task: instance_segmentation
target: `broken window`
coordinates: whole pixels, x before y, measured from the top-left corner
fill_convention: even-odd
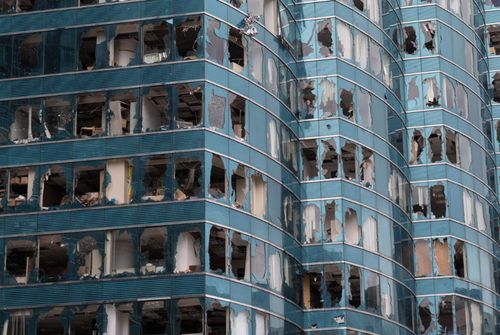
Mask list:
[[[203,309],[199,299],[195,298],[191,298],[189,299],[181,299],[177,301],[177,305],[175,323],[175,334],[203,334]]]
[[[404,33],[405,38],[404,45],[404,51],[409,54],[414,54],[417,50],[417,37],[415,29],[411,26],[406,26],[408,27],[404,27]]]
[[[355,210],[351,208],[347,208],[345,212],[345,221],[344,219],[345,224],[344,228],[345,232],[345,239],[346,243],[354,245],[358,245],[360,240],[361,235],[361,231],[360,227],[358,223],[358,219],[357,214]]]
[[[305,229],[304,236],[306,244],[319,242],[321,240],[320,219],[320,210],[318,206],[314,204],[310,204],[305,207],[303,213],[304,231]]]
[[[355,47],[355,58],[356,64],[365,70],[368,70],[369,60],[369,39],[367,35],[359,31],[357,31],[355,35],[355,39],[354,43]]]
[[[166,260],[165,253],[166,237],[167,233],[165,227],[157,227],[153,228],[145,228],[140,238],[141,269],[141,273],[148,274],[161,273],[165,271]]]
[[[301,94],[302,108],[305,112],[305,118],[308,119],[314,118],[315,114],[316,104],[316,94],[314,93],[315,87],[315,82],[312,80],[300,80],[301,90]]]
[[[31,76],[39,74],[42,74],[43,68],[43,42],[42,44],[43,37],[42,33],[34,33],[36,34],[22,35],[14,38],[15,43],[17,46],[18,58],[17,62],[18,66],[17,70],[18,72],[18,76]]]
[[[264,282],[266,275],[266,248],[265,243],[257,239],[253,239],[251,254],[251,268],[252,276],[257,282],[262,283]]]
[[[356,149],[356,145],[348,142],[341,148],[344,177],[350,180],[356,179],[357,175]]]
[[[192,17],[187,17],[182,23],[178,24],[175,28],[175,33],[177,52],[180,57],[184,59],[196,59],[198,55],[198,36],[200,31],[202,27],[202,16],[194,16]]]
[[[82,70],[92,70],[95,68],[99,68],[104,67],[103,60],[105,57],[107,60],[106,49],[106,31],[102,28],[94,28],[87,31],[82,35],[79,48],[79,68]]]
[[[317,36],[319,48],[319,53],[324,57],[328,57],[332,56],[334,52],[333,49],[333,40],[332,33],[333,29],[331,19],[325,19],[317,22]]]
[[[278,35],[278,1],[276,0],[263,0],[263,3],[264,22],[265,27],[274,35]],[[258,1],[262,1],[262,0],[258,0]]]
[[[104,94],[90,94],[88,95],[82,95],[78,96],[76,127],[76,135],[79,137],[86,137],[99,136],[105,133],[106,116],[104,112],[105,100]]]
[[[437,274],[443,276],[451,276],[451,270],[449,258],[449,247],[447,238],[433,240],[434,257],[437,269]]]
[[[77,273],[80,279],[97,278],[101,277],[102,261],[102,256],[100,252],[98,244],[95,238],[90,236],[86,236],[78,241],[76,249],[76,262],[78,266]]]
[[[104,181],[104,175],[105,173],[103,168],[95,167],[90,167],[86,168],[83,167],[75,169],[75,186],[74,190],[75,200],[79,203],[85,207],[90,206],[98,205],[102,197],[103,192],[102,188]]]
[[[323,308],[322,287],[322,274],[320,268],[313,268],[304,273],[303,281],[303,293],[304,307],[307,309],[314,309]]]
[[[355,121],[355,116],[354,97],[353,93],[350,91],[345,89],[341,89],[340,92],[340,107],[344,116],[351,120]]]
[[[170,327],[170,315],[168,302],[162,300],[160,301],[149,301],[145,302],[142,306],[141,313],[141,335],[147,335],[168,334]]]
[[[256,216],[262,218],[265,216],[267,207],[267,185],[262,176],[255,174],[250,178],[252,179],[251,200],[251,213]]]
[[[33,188],[35,180],[35,176],[36,172],[34,168],[18,168],[10,171],[9,194],[9,199],[8,203],[9,207],[13,207],[18,206],[30,200],[33,194]]]
[[[134,95],[131,91],[126,93],[113,95],[110,99],[109,103],[110,117],[109,126],[110,136],[120,135],[133,134],[135,126],[136,120],[136,107],[137,103]]]
[[[350,266],[349,277],[348,281],[349,283],[349,292],[348,299],[349,305],[355,308],[360,307],[361,303],[361,269],[355,266]]]
[[[246,123],[246,102],[244,98],[238,95],[230,93],[229,97],[231,117],[232,127],[234,135],[243,140],[246,136],[246,131],[245,127]]]
[[[221,95],[217,95],[214,88],[212,90],[210,100],[208,107],[208,115],[209,123],[210,127],[217,129],[224,129],[225,122],[226,104],[226,97]]]
[[[68,251],[68,247],[66,243],[64,243],[62,235],[51,235],[47,236],[43,236],[39,237],[39,247],[38,262],[39,280],[43,282],[53,282],[62,280],[64,275],[68,272],[68,264],[69,258]]]
[[[214,226],[213,226],[210,231],[209,243],[208,248],[209,261],[210,271],[218,273],[226,273],[226,255],[227,243],[226,241],[227,237],[227,233],[224,229]]]
[[[493,101],[499,103],[500,103],[500,72],[496,72],[494,76],[493,77],[493,83],[492,81],[493,89]]]
[[[447,128],[445,128],[446,140],[446,155],[448,159],[452,164],[456,164],[458,163],[457,146],[457,133]]]
[[[131,201],[132,191],[131,181],[132,177],[133,167],[128,160],[124,159],[116,160],[107,160],[106,173],[109,177],[109,182],[107,182],[105,193],[108,201],[114,204],[126,204]]]
[[[242,236],[240,233],[234,232],[231,241],[231,264],[232,274],[238,279],[243,279],[249,282],[250,278],[250,251],[249,247],[248,238]]]
[[[61,317],[65,307],[56,307],[45,313],[39,316],[37,323],[37,327],[36,334],[39,335],[65,335],[64,326]]]
[[[435,185],[431,187],[430,186],[431,198],[431,211],[433,215],[433,218],[441,218],[446,216],[446,209],[447,205],[446,201],[446,197],[443,185]]]
[[[99,305],[88,305],[84,308],[79,308],[79,307],[72,309],[74,313],[70,323],[70,334],[98,334],[99,329],[97,320],[98,316]]]
[[[424,186],[414,186],[412,192],[413,206],[413,210],[414,216],[419,219],[427,217],[429,204],[429,192],[428,187]]]
[[[364,288],[364,300],[366,303],[366,307],[368,311],[377,312],[379,308],[381,302],[380,295],[380,282],[379,275],[374,272],[363,270],[365,287]]]
[[[227,53],[226,48],[227,39],[224,35],[226,34],[227,30],[226,26],[222,24],[219,20],[208,18],[207,41],[206,49],[209,59],[213,60],[222,65],[224,64],[224,59]]]
[[[325,232],[324,236],[325,241],[328,242],[337,241],[338,237],[341,235],[342,231],[341,223],[336,217],[336,204],[334,200],[330,202],[326,202],[325,205],[324,228]]]
[[[487,27],[489,35],[489,49],[490,55],[500,55],[500,26],[496,25],[491,25]]]
[[[177,158],[175,161],[175,175],[176,189],[174,194],[175,200],[184,200],[189,199],[192,197],[197,197],[201,193],[201,189],[200,178],[202,173],[201,168],[201,161],[196,159],[188,158]]]
[[[40,108],[36,105],[28,105],[26,106],[22,106],[17,109],[14,114],[14,119],[10,127],[10,140],[16,144],[21,143],[26,143],[38,140],[41,134],[40,133],[41,129],[40,125]]]
[[[21,284],[27,284],[29,280],[30,275],[35,267],[37,246],[36,241],[24,240],[9,240],[6,244],[6,255],[4,271],[8,272],[14,278],[16,283]]]
[[[426,106],[429,107],[436,107],[440,106],[440,101],[441,95],[437,80],[435,77],[431,77],[433,78],[427,78],[423,80],[424,88],[426,92],[425,98]]]
[[[41,204],[42,208],[54,207],[67,204],[71,202],[70,197],[68,193],[68,187],[65,172],[62,166],[51,166],[48,171],[42,178],[42,192]]]
[[[338,161],[339,163],[338,155],[336,151],[336,145],[334,140],[322,140],[323,148],[324,151],[322,157],[322,171],[324,178],[329,179],[338,177]],[[313,139],[312,142],[316,143]]]
[[[453,296],[443,296],[440,300],[438,305],[439,309],[437,319],[439,327],[439,334],[453,334]]]
[[[235,71],[239,73],[243,71],[243,70],[246,65],[246,55],[245,51],[244,40],[241,33],[239,29],[233,28],[231,27],[229,31],[228,44],[228,52],[229,62],[231,66],[233,71]]]
[[[414,130],[413,133],[411,144],[411,159],[409,163],[412,164],[420,164],[422,163],[421,159],[421,155],[424,149],[425,145],[425,139],[420,130]]]
[[[303,168],[303,179],[307,181],[312,179],[318,176],[317,157],[318,148],[316,140],[302,140],[301,143],[302,150]]]
[[[206,322],[207,334],[216,335],[225,335],[228,327],[227,322],[227,317],[228,311],[226,307],[222,305],[219,301],[213,300],[206,312]]]
[[[194,88],[187,84],[177,86],[178,94],[178,101],[176,117],[176,127],[182,129],[195,127],[201,125],[203,121],[203,106],[202,102],[203,98],[203,91],[201,85]]]
[[[107,322],[107,329],[105,333],[110,334],[126,334],[130,332],[131,316],[133,312],[133,307],[132,303],[125,303],[127,304],[113,305],[107,305],[105,306]]]
[[[164,87],[150,87],[148,93],[142,96],[142,131],[145,132],[160,131],[169,129],[170,123],[170,104],[169,97]]]
[[[330,307],[335,307],[339,306],[342,299],[343,285],[344,285],[343,280],[343,276],[342,269],[336,264],[329,264],[324,266],[325,280],[325,286],[326,290],[330,297]]]
[[[178,234],[175,256],[175,266],[174,273],[180,273],[199,272],[201,269],[201,260],[200,256],[201,242],[201,234],[198,232],[182,232]]]
[[[432,275],[431,251],[429,240],[424,239],[420,239],[415,241],[416,263],[416,271],[415,276],[419,277]]]
[[[340,57],[347,59],[352,59],[353,53],[353,34],[351,26],[346,23],[341,21],[337,21],[337,25],[338,47],[337,47]]]
[[[255,311],[255,334],[264,334],[264,335],[268,334],[268,321],[269,323],[268,317],[265,313],[261,312]]]
[[[163,22],[155,24],[148,24],[144,25],[143,30],[143,63],[150,64],[164,61],[170,56],[171,52],[171,40],[170,42],[171,35],[169,23],[167,21],[163,21]]]
[[[363,185],[370,188],[374,188],[375,179],[374,162],[374,158],[373,151],[367,148],[363,147],[362,150],[362,163],[360,167],[361,173],[361,181]]]
[[[44,120],[45,136],[50,139],[70,138],[73,134],[73,103],[68,99],[60,97],[45,98]]]
[[[320,108],[322,112],[322,116],[326,118],[334,116],[336,113],[336,96],[335,98],[336,87],[335,83],[331,80],[325,78],[320,81],[319,86],[321,92],[321,96],[319,108]]]
[[[125,273],[135,273],[135,265],[136,253],[131,234],[126,231],[114,231],[106,233],[105,250],[105,258],[104,271],[106,275],[113,275]]]
[[[462,277],[460,278],[465,278],[465,268],[466,270],[465,261],[465,253],[464,242],[459,240],[456,240],[454,246],[454,262],[455,276]]]
[[[239,164],[237,168],[233,173],[231,177],[231,181],[233,204],[238,208],[244,208],[246,203],[246,195],[248,191],[247,185],[246,170],[243,165]]]
[[[443,158],[442,153],[442,136],[441,129],[436,127],[432,129],[432,131],[428,138],[429,146],[429,157],[432,163],[442,161]]]
[[[418,307],[419,326],[419,330],[420,334],[431,334],[434,329],[434,325],[433,318],[434,316],[431,310],[431,308],[433,309],[432,303],[428,298],[424,298],[420,303]]]
[[[435,24],[431,22],[424,22],[421,24],[422,32],[423,30],[425,40],[424,41],[424,46],[429,52],[434,53],[435,51],[435,46],[436,48],[435,41],[436,31]]]
[[[167,165],[168,161],[167,157],[163,155],[150,157],[145,164],[144,171],[144,177],[142,182],[144,189],[144,195],[140,198],[144,201],[161,201],[165,198],[166,176]]]
[[[115,27],[115,36],[108,42],[109,58],[109,66],[116,67],[124,67],[132,64],[136,56],[136,51],[138,47],[139,36],[138,31],[139,29],[138,24],[122,24]]]
[[[378,252],[377,221],[373,216],[369,216],[364,220],[362,229],[363,241],[363,245],[364,249],[375,252]]]
[[[210,183],[208,189],[208,193],[213,197],[217,199],[224,198],[226,197],[227,182],[226,181],[226,172],[223,161],[219,155],[213,155],[212,160],[211,172],[210,177]]]
[[[230,328],[231,334],[235,334],[248,335],[250,334],[249,329],[250,320],[249,319],[249,312],[246,310],[240,310],[240,307],[238,312],[233,309],[237,306],[233,306],[230,311]]]

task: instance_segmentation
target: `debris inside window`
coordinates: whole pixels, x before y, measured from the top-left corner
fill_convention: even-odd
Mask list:
[[[233,200],[233,204],[238,208],[244,208],[246,201],[246,197],[248,190],[246,173],[246,169],[243,165],[239,164],[237,168],[233,173],[231,177],[232,196]]]
[[[175,30],[176,34],[175,39],[177,50],[178,55],[185,60],[190,59],[196,59],[198,54],[198,36],[200,31],[202,27],[202,16],[195,16],[187,18],[181,23],[176,26]]]
[[[142,97],[142,132],[148,132],[166,130],[169,128],[171,115],[170,117],[169,97],[164,87],[150,87],[148,93]]]
[[[106,31],[102,28],[94,28],[87,31],[82,35],[80,44],[79,49],[79,65],[82,70],[92,70],[98,67],[102,61],[99,57],[105,56],[100,52],[106,41]]]
[[[255,174],[250,178],[252,179],[251,200],[251,213],[256,216],[262,218],[266,215],[267,199],[267,186],[261,175]]]
[[[437,127],[435,127],[432,131],[428,138],[429,146],[429,157],[432,163],[438,162],[442,161],[443,157],[442,152],[443,150],[442,145],[443,139],[442,141],[442,136],[441,129]]]
[[[209,244],[208,248],[209,260],[209,267],[211,271],[218,273],[226,273],[226,261],[227,237],[227,233],[224,229],[214,226],[210,230]]]
[[[325,209],[324,224],[325,234],[324,234],[326,242],[336,241],[340,235],[342,231],[341,223],[336,217],[336,205],[335,201],[325,202]]]
[[[116,26],[116,35],[108,42],[109,58],[109,66],[116,67],[125,67],[131,64],[136,57],[136,50],[138,49],[139,33],[138,35],[139,28],[138,24],[123,24]]]
[[[136,100],[134,95],[130,92],[122,94],[118,94],[111,97],[109,102],[110,116],[110,127],[110,135],[114,136],[119,135],[123,135],[132,134],[134,131],[136,120],[135,116],[136,108]]]
[[[175,255],[175,266],[174,273],[180,273],[199,272],[201,268],[200,250],[201,246],[201,234],[198,232],[181,232],[178,236]]]
[[[406,26],[408,27],[404,27],[405,38],[404,45],[404,51],[409,54],[414,54],[417,50],[417,37],[415,29],[411,26]]]
[[[62,166],[51,166],[48,171],[42,178],[42,191],[41,204],[43,209],[67,204],[71,202],[70,197],[68,193],[68,187],[66,177],[64,170]]]
[[[348,90],[344,89],[340,89],[340,107],[342,110],[344,116],[351,120],[354,120],[354,96],[352,92]]]
[[[105,131],[106,117],[104,110],[105,102],[105,98],[104,94],[90,94],[88,95],[82,95],[78,96],[76,127],[76,135],[83,138],[103,135]]]
[[[453,296],[443,296],[440,300],[438,306],[439,310],[437,319],[439,327],[439,333],[444,334],[448,334],[453,333],[454,326],[453,317]]]
[[[170,327],[170,313],[168,304],[167,306],[165,301],[147,301],[142,305],[141,314],[141,335],[168,334]]]
[[[344,285],[343,280],[343,276],[342,269],[336,264],[329,264],[324,266],[325,278],[325,284],[326,290],[330,297],[330,307],[335,307],[339,306],[342,299],[343,285]]]
[[[303,280],[303,293],[304,307],[307,309],[314,309],[323,308],[322,287],[322,274],[320,268],[313,268],[304,273]]]
[[[182,299],[178,300],[177,304],[176,317],[175,319],[176,325],[175,324],[176,334],[203,334],[203,308],[199,300],[195,298],[191,298],[189,299]]]
[[[429,191],[428,187],[424,186],[414,186],[412,191],[413,207],[413,212],[417,218],[421,219],[427,217],[429,205]]]
[[[427,108],[428,107],[435,107],[440,106],[440,101],[441,95],[437,80],[435,77],[431,77],[433,78],[427,78],[423,80],[423,83],[426,88],[427,86],[425,99]]]
[[[229,31],[228,44],[228,53],[229,61],[232,67],[232,70],[237,72],[241,73],[246,65],[246,58],[245,47],[244,47],[242,34],[239,29],[233,28],[231,27]]]
[[[422,163],[421,156],[425,146],[425,139],[420,130],[414,130],[413,133],[411,145],[411,159],[409,163],[412,164],[420,164]]]
[[[228,327],[227,322],[227,317],[228,311],[226,307],[222,305],[219,301],[213,300],[206,312],[206,320],[207,334],[218,335],[222,335],[226,334],[226,331]]]
[[[95,167],[90,167],[86,168],[83,167],[75,169],[75,187],[74,192],[76,201],[85,207],[97,205],[99,204],[103,194],[102,186],[104,182],[104,168]]]
[[[211,172],[210,177],[210,182],[208,192],[214,198],[218,199],[226,197],[227,182],[226,179],[226,172],[223,161],[219,155],[213,155],[212,160]]]
[[[325,19],[317,23],[317,27],[318,31],[317,36],[319,44],[319,53],[324,57],[329,57],[333,55],[333,44],[332,31],[333,29],[331,19]]]
[[[303,168],[303,180],[310,180],[318,176],[317,158],[318,146],[316,140],[302,140],[301,143],[302,150]]]
[[[420,239],[415,241],[416,263],[416,274],[415,272],[416,277],[423,277],[432,275],[431,249],[430,245],[429,240],[424,239]]]
[[[6,244],[6,248],[5,271],[9,273],[14,278],[16,283],[21,284],[27,284],[31,274],[35,267],[36,262],[37,246],[36,241],[24,240],[9,240]]]
[[[318,206],[314,204],[310,204],[304,207],[303,213],[304,231],[305,229],[304,236],[306,244],[319,242],[321,237],[320,222],[320,210]]]
[[[427,297],[418,305],[419,326],[419,330],[420,334],[431,334],[434,329],[434,325],[433,318],[434,316],[431,310],[433,304]]]
[[[175,175],[176,189],[174,195],[175,200],[180,200],[180,201],[196,197],[200,194],[201,190],[200,178],[202,173],[201,170],[201,161],[196,159],[186,158],[177,158],[175,161]]]
[[[102,262],[102,258],[97,242],[94,238],[90,236],[86,236],[79,240],[77,244],[76,253],[77,264],[79,265],[77,272],[80,279],[95,278],[99,278],[101,275]]]
[[[66,243],[64,243],[62,235],[50,235],[48,236],[43,236],[39,237],[38,248],[39,248],[38,261],[39,280],[43,282],[53,282],[62,280],[64,275],[68,272],[68,264],[69,258],[68,251],[68,247]]]
[[[367,148],[363,147],[362,150],[362,163],[360,167],[361,173],[361,181],[363,185],[370,188],[374,187],[375,182],[374,159],[373,151]]]
[[[347,143],[341,148],[344,177],[350,180],[356,179],[357,175],[356,149],[356,145],[352,143]]]
[[[360,227],[358,223],[358,219],[357,214],[355,210],[351,208],[347,208],[345,212],[344,226],[345,232],[345,239],[346,243],[354,245],[358,245],[360,241],[361,231]]]
[[[115,231],[109,232],[106,234],[105,247],[105,252],[104,273],[107,275],[113,275],[125,273],[135,273],[135,249],[131,234],[126,231],[120,231]]]
[[[322,157],[322,171],[324,178],[329,179],[338,177],[338,167],[339,159],[338,155],[336,151],[336,145],[334,140],[322,140],[323,148],[324,151]]]
[[[431,211],[433,215],[433,218],[441,218],[446,216],[446,209],[447,205],[446,201],[446,197],[443,185],[435,185],[430,188],[431,194]]]
[[[171,34],[169,25],[165,21],[158,24],[148,24],[143,27],[143,63],[150,64],[165,61],[169,57],[171,53],[171,47],[170,36]]]
[[[457,145],[457,133],[447,128],[445,128],[446,140],[446,155],[448,159],[452,164],[457,164],[458,162]]]
[[[176,119],[176,127],[182,129],[195,127],[201,125],[203,121],[203,92],[200,86],[193,88],[188,85],[177,85],[178,91],[178,101]]]
[[[231,116],[232,128],[235,136],[241,139],[244,139],[246,135],[246,131],[245,127],[246,123],[246,102],[244,98],[238,95],[230,93],[229,97]]]
[[[10,140],[16,144],[23,143],[27,143],[38,140],[40,137],[40,112],[39,107],[30,105],[20,107],[15,111],[13,124],[10,125]]]
[[[454,245],[454,262],[455,276],[457,276],[463,278],[465,277],[465,268],[466,270],[465,261],[465,253],[464,242],[459,240],[457,240]]]
[[[71,320],[70,325],[71,333],[78,334],[98,334],[99,327],[97,322],[99,305],[88,305],[84,308],[74,308],[74,314]]]
[[[45,121],[44,126],[45,132],[45,136],[49,139],[70,138],[73,134],[73,106],[71,101],[58,97],[53,97],[51,98],[46,98],[44,104],[45,104],[44,117]]]
[[[451,270],[449,258],[449,247],[447,238],[433,240],[434,256],[437,268],[438,275],[445,276],[451,276]]]
[[[361,273],[360,268],[354,266],[350,266],[349,277],[348,281],[349,283],[349,294],[348,299],[349,305],[355,308],[359,308],[361,304]]]
[[[246,281],[250,281],[250,251],[249,244],[247,239],[243,239],[241,233],[234,232],[231,241],[231,264],[232,274],[238,279],[243,279]]]
[[[8,206],[13,207],[18,206],[30,200],[33,194],[33,190],[35,179],[36,172],[34,168],[18,168],[10,171],[9,194]]]
[[[140,270],[142,274],[161,273],[165,271],[165,267],[166,231],[165,227],[157,227],[153,228],[145,228],[140,238],[141,267]]]
[[[425,48],[432,53],[436,52],[435,51],[435,39],[436,31],[435,24],[431,22],[423,22],[421,25],[423,33],[425,38],[424,45]]]
[[[64,326],[61,321],[61,317],[65,307],[54,307],[49,311],[39,316],[37,323],[37,327],[36,332],[37,335],[65,335]]]
[[[158,156],[154,156],[148,159],[145,165],[144,170],[144,177],[142,182],[144,189],[144,193],[140,200],[147,201],[162,201],[165,197],[165,189],[166,175],[167,165],[168,159],[163,154]]]

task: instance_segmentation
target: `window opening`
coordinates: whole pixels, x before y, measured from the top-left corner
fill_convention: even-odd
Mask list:
[[[199,272],[201,268],[200,250],[201,248],[201,234],[198,232],[180,232],[177,241],[175,256],[175,266],[174,273],[180,273]]]

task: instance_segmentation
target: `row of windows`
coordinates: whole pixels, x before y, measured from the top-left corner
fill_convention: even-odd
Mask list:
[[[264,312],[255,310],[235,304],[208,298],[191,298],[164,300],[149,300],[145,302],[128,302],[102,305],[94,304],[75,306],[55,307],[51,309],[19,310],[10,312],[4,317],[3,326],[3,333],[14,335],[25,335],[29,334],[44,335],[90,335],[105,334],[112,335],[209,334],[214,335],[237,334],[245,335],[252,334],[267,334],[271,335],[288,334],[301,334],[300,330],[295,326],[281,319]]]
[[[102,4],[108,2],[115,2],[110,0],[3,0],[0,5],[0,14],[24,13],[29,12],[53,9],[69,7],[84,6]],[[125,1],[127,0],[120,0]]]

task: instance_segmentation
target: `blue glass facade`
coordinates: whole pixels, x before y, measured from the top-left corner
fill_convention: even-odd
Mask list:
[[[266,0],[138,0],[111,2],[96,0],[0,0],[0,263],[0,318],[3,334],[125,335],[194,334],[498,334],[500,269],[497,161],[500,154],[500,95],[497,91],[496,30],[500,15],[495,3],[466,0],[355,0],[322,1]]]

